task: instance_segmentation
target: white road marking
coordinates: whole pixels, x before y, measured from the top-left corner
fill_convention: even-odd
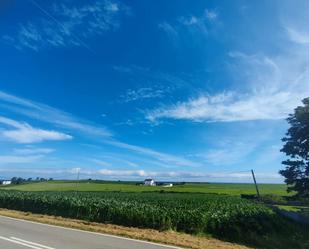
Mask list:
[[[30,248],[35,249],[42,249],[42,248],[31,245],[21,242],[17,241],[1,236],[0,235],[0,239],[11,242],[17,244]]]
[[[25,243],[32,245],[37,246],[41,248],[50,249],[54,249],[56,248],[46,246],[41,244],[32,242],[25,240],[14,237],[10,237],[11,239]]]
[[[54,225],[47,224],[39,222],[31,221],[22,219],[14,218],[2,215],[0,215],[0,217],[17,221],[22,222],[35,224],[45,226],[50,227],[67,230],[76,231],[78,232],[92,234],[101,236],[106,237],[116,238],[118,239],[132,241],[136,242],[141,243],[159,246],[168,248],[179,249],[183,249],[183,248],[175,246],[162,244],[153,242],[146,241],[135,239],[128,238],[115,235],[106,234],[102,233],[94,232],[83,230]]]

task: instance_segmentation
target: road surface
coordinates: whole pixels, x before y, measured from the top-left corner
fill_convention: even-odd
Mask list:
[[[43,224],[5,217],[0,216],[0,249],[27,249],[31,248],[34,249],[169,249],[177,247],[166,246],[153,243],[123,238],[115,236],[82,231],[73,229],[65,228]]]

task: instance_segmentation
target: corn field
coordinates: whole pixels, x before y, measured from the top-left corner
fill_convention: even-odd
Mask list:
[[[53,215],[84,220],[128,226],[158,229],[159,230],[166,230],[170,229],[183,232],[195,234],[200,233],[208,233],[225,236],[234,236],[238,234],[242,231],[264,232],[268,229],[274,229],[278,221],[276,215],[268,208],[262,205],[236,197],[222,195],[202,194],[151,193],[93,192],[32,192],[10,191],[0,191],[0,207],[43,214]]]

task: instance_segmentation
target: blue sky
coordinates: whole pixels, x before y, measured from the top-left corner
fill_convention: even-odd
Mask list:
[[[249,169],[254,169],[260,182],[283,182],[278,174],[283,156],[279,151],[282,145],[281,140],[288,128],[285,119],[309,92],[309,36],[307,11],[309,7],[308,1],[234,1],[189,1],[181,0],[133,1],[75,0],[49,1],[30,0],[26,1],[1,1],[0,8],[0,175],[4,179],[13,176],[35,177],[74,178],[78,169],[82,178],[139,180],[149,177],[161,180],[236,182],[252,182]]]

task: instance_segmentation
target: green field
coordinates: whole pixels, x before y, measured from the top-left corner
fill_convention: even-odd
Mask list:
[[[167,188],[157,186],[153,187],[143,186],[137,183],[127,182],[88,181],[58,181],[36,182],[0,187],[0,207],[35,213],[45,214],[105,223],[162,230],[172,230],[186,233],[211,236],[230,241],[248,245],[257,248],[277,249],[285,248],[302,249],[309,248],[309,232],[308,227],[289,221],[272,211],[269,207],[257,202],[240,198],[240,194],[256,194],[255,186],[251,184],[211,183],[188,183]],[[259,188],[262,195],[275,195],[279,198],[289,195],[286,191],[286,185],[280,184],[260,184]]]
[[[140,186],[133,183],[104,182],[92,182],[82,181],[78,182],[70,181],[49,181],[50,182],[27,183],[29,184],[16,185],[1,187],[0,189],[31,191],[101,191],[140,192],[153,192],[155,191],[162,192],[199,193],[205,193],[226,194],[230,195],[251,194],[257,193],[253,184],[239,184],[221,183],[199,184],[192,184],[176,185],[170,188],[158,187]],[[286,191],[286,185],[282,184],[259,184],[260,194],[274,194],[284,196],[289,195]]]
[[[149,228],[161,230],[172,230],[185,233],[212,236],[225,240],[246,244],[258,248],[276,249],[287,248],[300,249],[307,248],[309,241],[308,229],[284,219],[262,204],[235,196],[230,196],[214,194],[182,193],[139,192],[110,192],[104,191],[100,192],[50,191],[45,192],[33,191],[2,191],[0,193],[0,207],[35,213],[52,215],[104,223],[116,224],[131,227]]]
[[[275,214],[268,208],[263,205],[252,202],[238,197],[208,194],[168,193],[135,193],[113,192],[52,192],[0,191],[0,207],[60,216],[102,222],[106,222],[129,226],[145,227],[163,230],[167,230],[172,229],[178,231],[190,233],[201,233],[205,232],[214,233],[221,233],[227,229],[230,234],[235,226],[235,233],[239,227],[255,230],[261,226],[260,222],[264,220],[272,220]],[[253,222],[248,225],[249,220]]]

